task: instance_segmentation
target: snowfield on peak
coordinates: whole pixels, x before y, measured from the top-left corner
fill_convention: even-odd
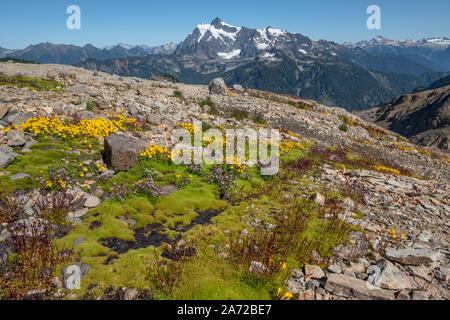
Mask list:
[[[221,58],[226,59],[228,60],[233,58],[237,56],[241,53],[241,50],[239,49],[237,49],[230,52],[224,53],[221,52],[217,53]]]
[[[235,41],[237,33],[239,32],[241,28],[231,26],[227,24],[223,23],[224,26],[227,26],[231,28],[235,28],[237,30],[234,32],[228,32],[222,29],[219,29],[214,26],[210,24],[202,23],[197,26],[197,28],[200,32],[200,37],[198,38],[198,42],[200,42],[204,37],[208,31],[210,32],[215,39],[219,39],[224,40],[220,37],[225,37]]]

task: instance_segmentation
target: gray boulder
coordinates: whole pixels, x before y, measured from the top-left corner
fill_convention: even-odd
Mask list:
[[[21,113],[14,115],[16,116],[11,117],[10,122],[11,125],[16,125],[21,126],[21,124],[26,122],[29,119],[36,117],[36,116],[37,115],[32,112],[24,112],[26,113]],[[8,117],[9,119],[9,114]]]
[[[234,86],[233,84],[233,89],[237,91],[242,93],[243,91],[244,93],[244,88],[240,85],[239,84],[235,84]]]
[[[337,295],[345,297],[353,297],[357,299],[372,300],[394,300],[394,293],[393,291],[377,288],[371,288],[365,281],[352,277],[340,274],[330,274],[326,282],[325,286],[325,290]]]
[[[212,94],[225,94],[227,89],[225,82],[222,78],[216,78],[212,80],[209,85],[209,93]]]
[[[413,265],[417,266],[422,265],[429,265],[438,260],[442,256],[439,252],[428,249],[424,249],[410,248],[396,250],[387,248],[386,251],[385,257],[390,260],[403,264],[408,265]]]
[[[136,102],[134,101],[130,101],[127,105],[127,107],[129,111],[133,117],[137,117],[138,115],[142,114],[142,109],[140,105]]]
[[[16,130],[9,130],[7,134],[8,146],[13,147],[21,147],[25,145],[26,141],[24,133],[20,131]]]
[[[7,114],[9,109],[8,108],[5,104],[1,104],[0,102],[0,119],[3,119],[6,115]]]
[[[132,138],[122,135],[113,135],[106,137],[104,141],[105,159],[106,164],[111,168],[116,171],[125,171],[136,165],[138,156],[138,145],[136,140]]]
[[[0,151],[0,167],[1,169],[5,168],[14,161],[15,157],[13,154]]]
[[[77,84],[66,88],[65,91],[73,93],[86,93],[88,94],[93,92],[93,89],[90,87],[86,85],[82,84]]]

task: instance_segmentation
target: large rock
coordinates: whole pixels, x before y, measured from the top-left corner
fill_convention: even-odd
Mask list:
[[[135,101],[130,101],[129,103],[128,101],[127,107],[129,111],[133,117],[137,117],[138,115],[142,114],[142,107]]]
[[[5,153],[7,152],[0,151],[0,167],[1,169],[5,168],[14,161],[15,157],[10,153]]]
[[[65,91],[73,93],[84,93],[89,94],[94,92],[93,88],[83,84],[77,84],[66,88]]]
[[[212,94],[225,94],[227,89],[225,82],[222,78],[216,78],[212,80],[209,85],[209,93]]]
[[[9,130],[7,134],[8,146],[13,147],[21,147],[25,145],[26,141],[24,133],[20,131],[16,130]]]
[[[125,171],[135,166],[137,162],[138,152],[138,145],[136,140],[132,138],[121,135],[112,135],[107,137],[106,137],[104,141],[105,159],[106,164],[111,168],[116,171]]]
[[[14,108],[12,109],[10,109],[7,114],[2,120],[9,124],[19,116],[23,113],[22,112],[20,109]]]
[[[376,265],[369,266],[367,273],[370,274],[374,274],[372,284],[378,287],[385,289],[395,290],[412,289],[413,287],[408,277],[398,268],[393,264],[387,260],[383,259]]]
[[[252,261],[250,266],[249,271],[255,274],[259,274],[261,275],[266,273],[267,269],[267,267],[262,263],[258,261]]]
[[[17,114],[9,119],[9,121],[11,125],[15,125],[19,126],[19,127],[29,119],[35,118],[36,116],[36,114],[32,112],[24,112],[26,113],[21,113]],[[8,117],[9,118],[9,114]]]
[[[441,255],[439,252],[428,249],[407,248],[405,249],[396,250],[394,249],[386,249],[385,257],[390,260],[398,262],[402,264],[409,265],[416,265],[414,266],[423,265],[429,265],[439,259]]]
[[[330,274],[327,280],[325,285],[325,289],[333,294],[345,297],[353,297],[358,299],[371,300],[394,300],[394,295],[393,291],[383,289],[375,288],[370,288],[368,284],[364,281],[359,279],[341,274]]]
[[[8,107],[4,104],[0,103],[0,119],[3,119],[6,115],[8,112]]]

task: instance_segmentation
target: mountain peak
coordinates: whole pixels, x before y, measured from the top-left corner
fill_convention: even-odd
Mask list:
[[[223,25],[223,21],[218,17],[216,17],[211,23],[211,25],[217,28],[219,28]]]

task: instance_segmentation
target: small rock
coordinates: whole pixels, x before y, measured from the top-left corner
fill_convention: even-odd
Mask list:
[[[401,290],[398,294],[396,298],[396,300],[410,300],[410,298],[409,291],[405,289],[403,290]]]
[[[430,294],[428,292],[424,291],[414,291],[412,296],[412,300],[429,300]]]
[[[99,198],[95,196],[90,196],[86,201],[84,204],[85,207],[90,208],[94,208],[98,206],[101,202]]]
[[[85,243],[85,239],[81,237],[79,237],[73,241],[72,244],[75,247],[83,243],[84,241]]]
[[[306,277],[312,279],[321,279],[325,277],[325,275],[323,271],[319,266],[313,265],[306,265],[304,269]]]
[[[130,289],[126,289],[125,294],[124,292],[123,300],[134,300],[137,296],[139,292],[137,289],[132,289],[128,288]]]
[[[68,215],[69,222],[70,221],[74,220],[72,219],[80,218],[87,214],[87,213],[89,209],[87,208],[82,208],[84,209],[80,209],[73,212],[69,212]]]
[[[249,271],[253,273],[262,275],[263,274],[267,271],[267,267],[262,263],[257,261],[252,261],[250,266]]]
[[[292,277],[295,278],[300,278],[304,276],[303,272],[299,269],[292,269],[291,272]]]
[[[10,180],[13,181],[29,178],[30,178],[32,177],[28,174],[24,173],[19,173],[10,177]]]
[[[327,270],[331,272],[332,273],[334,273],[338,274],[342,272],[342,270],[340,266],[336,264],[331,264],[333,265],[328,266]]]
[[[235,84],[234,86],[233,84],[233,89],[237,91],[242,93],[243,91],[244,93],[244,88],[240,85],[239,84]]]
[[[167,196],[174,192],[178,190],[178,187],[174,185],[165,185],[160,187],[161,195],[163,196]]]
[[[311,198],[312,202],[313,201],[320,206],[324,206],[326,201],[325,197],[321,194],[319,193],[315,193]]]

